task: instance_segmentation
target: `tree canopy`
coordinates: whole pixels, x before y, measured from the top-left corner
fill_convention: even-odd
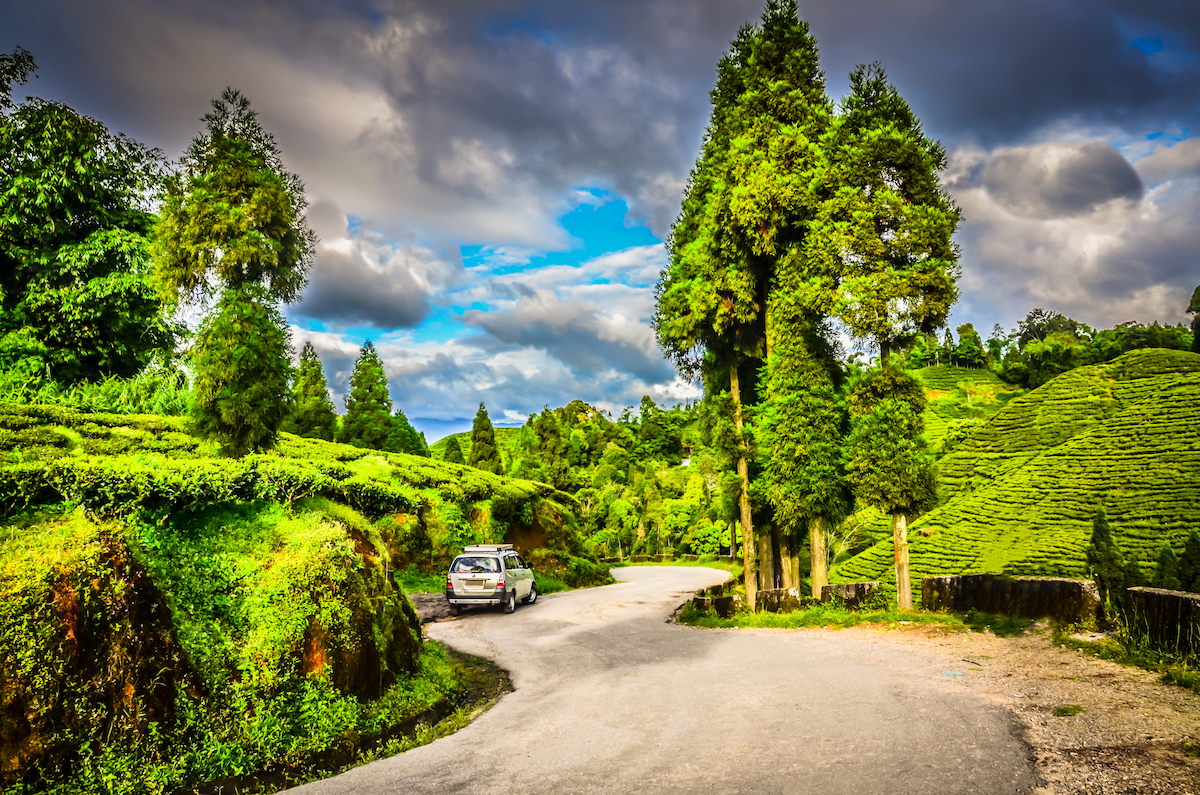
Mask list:
[[[164,314],[163,303],[151,282],[150,231],[155,221],[149,199],[163,179],[163,155],[58,102],[32,98],[17,103],[11,97],[13,85],[23,83],[37,69],[31,55],[20,47],[14,54],[0,56],[0,231],[0,337],[13,334],[5,347],[17,360],[37,356],[54,380],[69,384],[82,380],[94,381],[110,375],[130,377],[142,368],[159,351],[172,350],[180,331]]]
[[[394,429],[391,415],[392,407],[387,380],[382,361],[372,343],[368,339],[361,348],[350,379],[350,390],[345,399],[346,412],[336,441],[355,446],[381,450]]]
[[[300,177],[286,170],[273,137],[262,128],[246,97],[228,87],[204,117],[205,132],[193,140],[182,160],[179,172],[167,181],[156,244],[159,277],[167,288],[191,296],[252,283],[263,285],[271,296],[286,303],[296,300],[305,284],[317,237],[308,229],[304,213],[308,203]]]
[[[333,441],[337,428],[337,414],[328,393],[328,386],[321,361],[311,342],[306,342],[301,352],[298,371],[295,381],[291,411],[282,430],[302,436]]]
[[[481,402],[474,419],[471,435],[471,448],[467,464],[473,467],[498,474],[503,474],[504,469],[500,452],[496,444],[495,433],[484,403]]]

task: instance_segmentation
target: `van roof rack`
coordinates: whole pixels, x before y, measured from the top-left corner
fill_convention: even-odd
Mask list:
[[[514,550],[514,544],[481,544],[462,547],[464,553],[496,553]]]

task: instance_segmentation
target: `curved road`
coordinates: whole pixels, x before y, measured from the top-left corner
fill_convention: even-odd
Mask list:
[[[464,652],[492,659],[510,672],[516,690],[462,731],[425,746],[292,791],[306,795],[397,793],[714,793],[1002,793],[1027,792],[1035,785],[1030,758],[1008,713],[958,689],[939,664],[902,645],[869,644],[833,634],[701,630],[665,623],[671,611],[698,589],[724,580],[724,572],[704,568],[636,567],[613,570],[621,584],[550,595],[507,616],[497,612],[472,614],[455,621],[426,625],[430,636]]]

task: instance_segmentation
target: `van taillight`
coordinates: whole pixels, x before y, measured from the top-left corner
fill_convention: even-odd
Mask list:
[[[446,582],[446,590],[453,590],[453,581],[448,574]]]
[[[496,589],[501,591],[505,586],[505,582],[502,576],[497,582]]]

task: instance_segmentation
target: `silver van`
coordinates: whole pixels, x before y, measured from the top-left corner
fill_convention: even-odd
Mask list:
[[[446,596],[452,615],[459,615],[463,608],[481,605],[502,605],[504,613],[513,613],[518,599],[527,604],[533,604],[538,596],[533,570],[515,551],[512,544],[489,544],[465,547],[450,565],[446,582]]]

